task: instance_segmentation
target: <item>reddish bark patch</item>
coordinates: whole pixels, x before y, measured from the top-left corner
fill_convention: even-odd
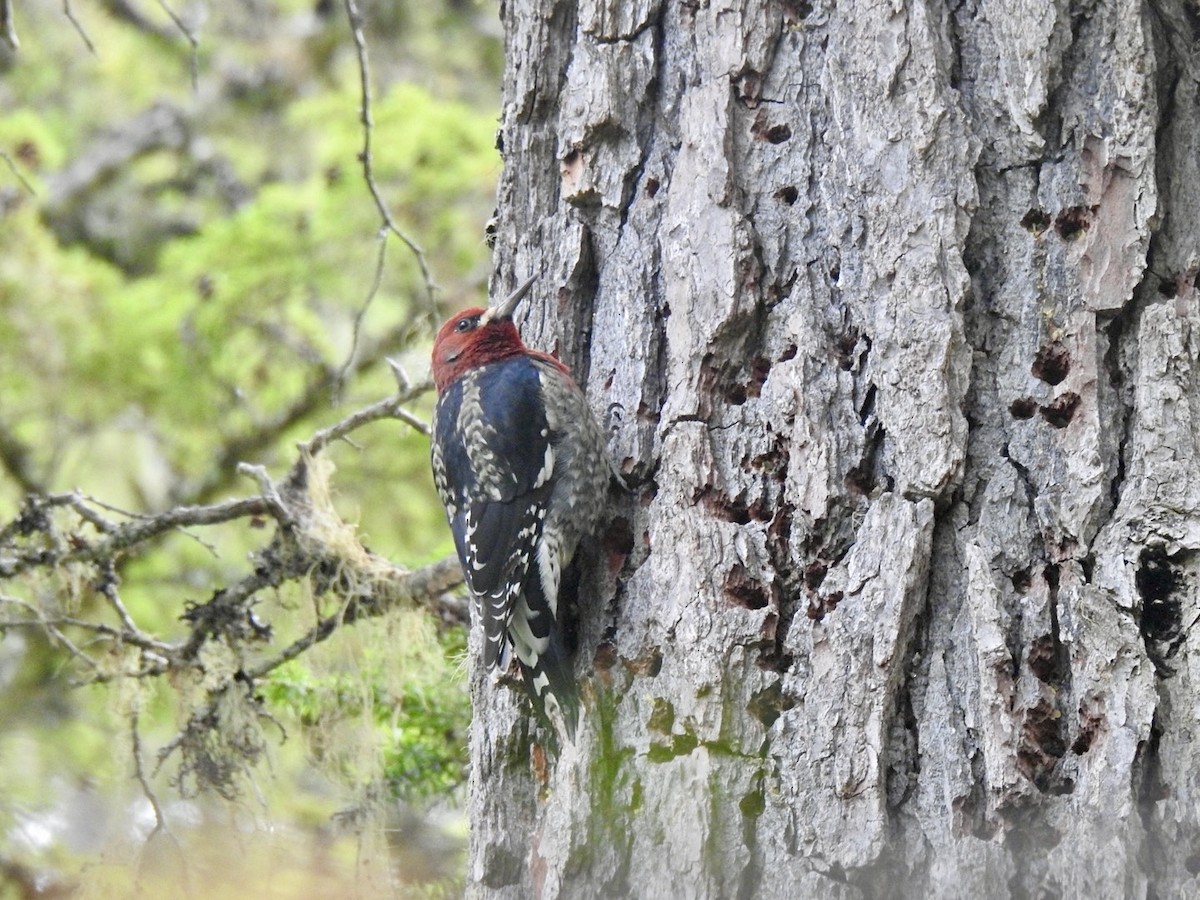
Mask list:
[[[1065,754],[1067,749],[1063,733],[1063,720],[1057,708],[1047,698],[1041,698],[1036,705],[1026,711],[1017,753],[1017,768],[1044,793],[1068,793],[1074,786],[1068,784],[1058,785],[1054,784],[1051,777],[1058,762]]]
[[[532,743],[531,748],[530,759],[532,772],[537,783],[544,788],[548,782],[548,764],[547,755],[543,746],[539,743]]]
[[[663,659],[661,650],[655,646],[644,651],[635,658],[622,660],[627,671],[636,676],[655,677],[660,673]]]
[[[844,598],[843,592],[837,591],[830,594],[811,599],[806,610],[806,617],[815,622],[820,622],[828,613],[833,612]]]
[[[736,563],[726,576],[723,588],[726,597],[731,604],[748,609],[762,609],[769,604],[771,597],[771,587],[765,583],[750,577],[745,567],[741,563]]]
[[[1037,404],[1032,398],[1021,398],[1012,402],[1009,407],[1010,414],[1015,418],[1021,420],[1031,419],[1037,410]]]
[[[617,517],[610,522],[604,531],[601,542],[605,555],[609,574],[615,574],[621,569],[634,547],[634,538],[631,524],[625,517]]]
[[[804,576],[805,586],[810,590],[814,591],[819,588],[827,574],[829,566],[828,561],[822,558],[817,558],[807,565],[804,572]]]
[[[1031,208],[1020,221],[1020,225],[1035,236],[1039,236],[1045,232],[1050,226],[1052,220],[1048,213],[1038,208]]]
[[[1054,686],[1060,685],[1064,679],[1060,656],[1060,648],[1052,635],[1047,634],[1035,639],[1030,646],[1026,658],[1026,662],[1030,670],[1039,681]]]
[[[1105,723],[1103,716],[1097,712],[1093,712],[1086,703],[1080,705],[1079,716],[1079,733],[1071,747],[1071,751],[1077,755],[1082,755],[1088,752]]]
[[[1073,240],[1077,239],[1090,228],[1091,220],[1091,213],[1088,208],[1080,206],[1068,208],[1059,213],[1054,222],[1054,227],[1059,236],[1065,240]]]
[[[1069,353],[1061,342],[1055,341],[1040,348],[1035,356],[1031,369],[1033,375],[1048,384],[1057,385],[1063,381],[1069,372],[1071,364]]]
[[[874,489],[876,484],[875,476],[862,465],[851,467],[844,478],[844,484],[851,494],[864,497],[869,496]]]
[[[763,386],[769,374],[771,367],[771,361],[762,356],[757,356],[752,360],[750,372],[750,381],[747,387],[747,393],[752,397],[759,398]]]
[[[1081,398],[1078,394],[1068,391],[1055,398],[1051,403],[1040,408],[1041,417],[1053,427],[1061,429],[1066,427],[1072,420],[1081,403]]]
[[[772,144],[781,144],[791,139],[792,135],[791,127],[784,123],[768,123],[764,110],[760,110],[751,128],[751,132],[758,138]]]
[[[603,672],[611,670],[615,665],[619,657],[615,645],[609,641],[604,641],[598,645],[593,658],[593,668],[598,671]]]

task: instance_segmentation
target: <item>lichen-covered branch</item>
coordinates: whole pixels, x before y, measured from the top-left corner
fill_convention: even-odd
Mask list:
[[[35,567],[46,568],[74,562],[112,563],[125,551],[168,532],[191,526],[208,526],[267,513],[272,505],[262,496],[233,500],[211,505],[175,507],[159,514],[140,516],[117,527],[100,517],[89,499],[76,492],[67,494],[28,495],[19,516],[0,530],[0,554],[6,549],[3,539],[23,534],[29,536],[40,534],[50,543],[24,542],[24,546],[13,546],[13,556],[0,555],[0,578],[10,578]],[[57,507],[68,507],[79,516],[80,524],[88,523],[101,532],[101,538],[90,541],[76,531],[66,541],[58,540],[50,532],[49,511]]]
[[[212,504],[179,506],[154,515],[126,515],[83,493],[29,494],[16,517],[0,526],[0,579],[13,587],[0,595],[0,630],[35,631],[66,651],[88,683],[165,676],[202,686],[204,698],[178,734],[159,754],[160,761],[176,749],[181,753],[180,776],[190,787],[210,786],[227,795],[236,794],[239,772],[257,756],[259,744],[248,722],[270,719],[258,700],[260,683],[276,670],[348,625],[406,606],[426,606],[444,623],[466,622],[466,605],[445,595],[461,584],[461,573],[453,556],[411,572],[371,552],[337,513],[331,501],[332,464],[321,456],[322,450],[366,424],[386,418],[407,418],[403,405],[428,387],[410,384],[404,392],[359,410],[298,445],[294,462],[282,478],[274,478],[261,466],[241,462],[239,470],[258,484],[257,494]],[[260,529],[270,521],[275,527],[241,575],[213,588],[207,600],[177,599],[186,634],[168,639],[155,634],[138,621],[121,596],[118,562],[156,551],[162,537],[182,529],[212,529],[244,524]],[[290,583],[302,586],[317,602],[317,620],[291,642],[277,642],[276,632],[296,631],[265,619],[258,606],[261,593]],[[104,602],[90,605],[27,589],[28,584],[59,580],[65,594],[97,596]],[[236,728],[223,728],[226,719],[240,723]]]

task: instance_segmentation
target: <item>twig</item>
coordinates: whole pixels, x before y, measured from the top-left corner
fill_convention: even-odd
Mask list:
[[[118,526],[95,511],[90,504],[131,518],[139,514],[124,511],[77,491],[65,495],[68,499],[68,503],[77,513],[81,518],[91,524],[100,533],[109,534],[115,531]]]
[[[98,55],[95,47],[82,25],[75,16],[71,4],[71,0],[63,0],[63,12],[83,41],[88,50],[94,55]]]
[[[374,592],[367,597],[353,597],[336,613],[322,619],[303,636],[272,658],[245,672],[245,676],[252,681],[264,676],[302,653],[312,646],[327,639],[341,626],[352,624],[362,619],[381,615],[403,603],[437,598],[461,584],[463,579],[458,558],[452,555],[420,569],[410,572],[396,571],[395,577],[376,580]],[[464,611],[458,605],[446,604],[443,610],[456,617],[461,616]]]
[[[165,656],[173,654],[177,648],[169,644],[155,639],[135,627],[130,630],[122,630],[101,622],[93,622],[69,616],[47,617],[31,605],[14,597],[0,595],[0,603],[21,608],[31,617],[0,620],[0,629],[11,628],[75,628],[118,643],[127,644],[152,653]]]
[[[262,492],[262,498],[271,514],[282,526],[289,527],[295,525],[295,520],[268,474],[264,466],[242,462],[238,464],[238,472],[254,479],[259,485]]]
[[[170,29],[160,26],[146,18],[129,0],[100,0],[100,5],[106,9],[113,17],[134,27],[157,39],[172,49],[178,49],[179,46],[174,34]]]
[[[358,352],[362,323],[382,283],[385,265],[388,233],[385,228],[381,228],[378,233],[379,247],[372,282],[366,297],[357,312],[353,321],[351,346],[343,363],[339,369],[335,381],[335,402],[352,364]]]
[[[363,29],[363,21],[356,0],[344,0],[357,57],[360,77],[360,118],[363,128],[363,147],[359,155],[365,181],[381,217],[383,227],[398,238],[413,254],[423,279],[431,317],[435,310],[434,294],[437,289],[433,281],[423,249],[397,225],[379,189],[374,177],[372,156],[373,140],[372,92],[368,51]]]
[[[151,806],[156,823],[146,838],[139,856],[138,875],[140,880],[143,866],[146,862],[146,853],[155,837],[161,834],[168,838],[178,855],[182,877],[184,892],[187,897],[193,897],[189,872],[188,859],[181,844],[170,828],[162,807],[151,785],[145,769],[140,732],[140,712],[135,706],[130,715],[130,729],[135,776],[142,790],[143,795]]]
[[[38,197],[37,192],[30,181],[25,177],[7,152],[0,151],[0,159],[4,160],[8,167],[21,184],[33,197]]]
[[[238,462],[257,456],[276,441],[280,435],[310,415],[331,398],[336,374],[323,369],[291,404],[249,430],[228,440],[217,454],[209,476],[186,491],[173,496],[173,502],[188,504],[205,503],[226,485]],[[350,365],[351,374],[360,371],[386,356],[389,351],[409,338],[410,325],[401,325],[392,329],[355,358]],[[405,403],[415,398],[419,392],[413,391],[405,397]],[[432,388],[432,383],[424,383],[422,390],[427,391]]]
[[[71,546],[52,551],[38,550],[17,555],[8,559],[0,559],[0,577],[10,577],[33,568],[73,562],[93,562],[111,559],[123,551],[181,526],[211,525],[274,511],[266,497],[252,497],[205,506],[176,507],[160,514],[128,522],[109,531],[103,539],[90,544],[78,542]],[[67,505],[76,507],[79,495],[72,493],[29,499],[36,507],[39,503],[45,507]],[[15,521],[0,531],[0,543],[10,538],[14,530]]]
[[[158,0],[160,6],[189,43],[191,50],[189,64],[192,88],[194,92],[198,89],[198,41],[194,34],[170,6],[163,0]]]
[[[154,518],[154,514],[142,513],[117,507],[98,498],[75,491],[72,496],[76,499],[70,504],[82,518],[89,522],[100,531],[107,534],[116,530],[118,526],[99,515],[92,507],[97,507],[126,517],[130,519],[150,520]],[[218,551],[212,544],[196,534],[188,530],[186,524],[174,526],[182,534],[188,537],[203,547],[215,557],[219,557]]]
[[[404,422],[428,438],[431,434],[428,423],[411,413],[401,406],[397,405],[393,413],[394,417]]]
[[[268,509],[262,497],[249,497],[209,505],[177,507],[147,518],[133,521],[120,526],[106,541],[78,554],[77,558],[91,560],[106,557],[160,534],[184,526],[197,526],[218,524],[236,519],[263,514]]]
[[[84,662],[95,672],[101,672],[99,664],[72,641],[50,620],[42,620],[41,624],[46,635],[66,648],[71,656]]]
[[[101,581],[99,585],[99,591],[109,602],[125,630],[135,634],[140,631],[121,599],[117,590],[118,578],[112,557],[101,561]]]
[[[13,52],[19,49],[20,43],[16,31],[11,4],[11,0],[0,0],[0,36]]]
[[[431,389],[432,383],[423,382],[416,385],[410,386],[408,391],[396,396],[383,399],[355,413],[332,426],[318,431],[307,441],[297,446],[309,456],[315,456],[329,445],[362,426],[371,422],[386,418],[398,418],[412,425],[424,434],[429,435],[428,426],[404,409],[405,404]]]
[[[407,372],[400,361],[389,357],[385,359],[397,383],[398,389],[401,394],[406,394],[411,390],[412,382]]]

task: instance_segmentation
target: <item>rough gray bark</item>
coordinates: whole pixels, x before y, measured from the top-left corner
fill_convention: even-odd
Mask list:
[[[1146,897],[1200,891],[1200,763],[1190,737],[1200,726],[1200,656],[1190,639],[1200,567],[1196,302],[1200,193],[1195,10],[1183,0],[964,0],[958,3],[866,0],[509,0],[497,290],[542,271],[525,336],[567,359],[612,429],[611,452],[633,489],[613,500],[605,533],[585,552],[578,668],[588,709],[578,744],[548,758],[516,693],[475,680],[470,877],[476,896],[515,897],[1041,896]]]

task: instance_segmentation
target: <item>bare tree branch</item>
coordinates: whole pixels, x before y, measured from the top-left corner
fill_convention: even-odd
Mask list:
[[[37,193],[31,182],[27,179],[17,166],[11,157],[7,152],[0,151],[0,156],[20,183],[30,195],[36,197]]]
[[[356,0],[344,0],[357,56],[360,76],[360,120],[363,126],[363,148],[359,155],[364,178],[381,218],[383,229],[396,236],[413,254],[423,278],[430,315],[435,311],[434,293],[437,289],[432,278],[423,249],[397,225],[375,180],[373,168],[373,140],[372,91],[368,50],[363,31],[363,20]],[[368,298],[368,304],[376,291],[374,287]]]
[[[176,27],[184,36],[191,48],[189,65],[191,82],[193,91],[198,90],[198,40],[192,31],[165,0],[158,0],[160,6]]]
[[[112,16],[161,41],[164,45],[177,49],[179,45],[175,32],[170,29],[161,27],[150,20],[133,4],[127,0],[100,0],[100,5],[107,9]]]
[[[89,36],[79,20],[75,17],[72,7],[71,0],[63,0],[63,12],[83,41],[88,50],[94,55],[96,55],[96,49]]]
[[[427,381],[410,387],[399,395],[379,401],[357,412],[331,427],[316,432],[309,441],[298,446],[308,455],[315,455],[337,440],[343,439],[346,435],[364,425],[383,418],[398,418],[410,425],[423,434],[428,435],[428,425],[414,416],[403,407],[412,399],[425,393],[432,388],[432,383]]]
[[[411,572],[397,569],[397,577],[377,583],[376,590],[370,597],[352,597],[336,614],[323,618],[302,637],[295,641],[276,656],[263,662],[246,673],[248,679],[257,680],[331,636],[341,626],[352,624],[362,619],[381,615],[401,605],[423,599],[435,602],[453,619],[465,624],[466,612],[464,606],[443,598],[444,594],[462,584],[461,568],[456,556],[450,555],[430,565]]]
[[[177,507],[117,524],[95,510],[102,504],[78,492],[28,496],[17,518],[0,528],[0,578],[11,578],[35,568],[51,569],[72,563],[94,564],[99,569],[94,588],[105,597],[120,623],[120,628],[69,617],[43,617],[23,601],[0,595],[0,602],[18,606],[31,616],[28,620],[0,622],[3,627],[38,625],[50,628],[72,627],[171,657],[188,659],[206,635],[201,627],[190,642],[176,647],[153,639],[138,628],[119,596],[115,562],[121,555],[179,528],[210,526],[269,514],[280,529],[255,571],[229,587],[217,591],[213,599],[190,610],[185,617],[197,624],[213,617],[212,608],[235,608],[260,590],[311,573],[329,551],[330,520],[337,518],[326,498],[310,491],[314,459],[329,445],[370,422],[394,417],[424,431],[424,424],[404,408],[405,401],[429,389],[427,382],[409,386],[406,393],[379,401],[318,432],[298,445],[299,455],[284,481],[277,485],[262,466],[241,464],[239,470],[257,480],[261,494],[209,505]],[[355,585],[357,592],[339,620],[349,622],[405,602],[432,602],[462,582],[453,556],[413,573],[400,569],[354,542],[357,549],[349,555],[343,546],[336,567],[339,583]],[[52,510],[67,508],[100,535],[90,540],[74,528],[63,534],[51,521]],[[461,616],[461,606],[442,603],[442,613],[453,618]],[[326,634],[334,628],[328,621],[317,628]],[[332,582],[319,586],[326,591],[334,586]],[[280,541],[297,546],[279,547]]]
[[[262,679],[347,625],[406,606],[423,606],[455,626],[467,622],[466,602],[446,595],[463,583],[457,559],[452,556],[411,572],[369,551],[333,508],[329,479],[333,466],[319,455],[325,448],[371,422],[391,417],[424,428],[404,405],[430,388],[428,383],[412,384],[397,370],[403,392],[361,409],[298,444],[294,463],[280,480],[273,479],[264,466],[241,463],[237,470],[257,481],[258,495],[211,504],[186,506],[120,521],[127,514],[77,492],[28,496],[16,518],[0,527],[0,578],[9,579],[34,571],[57,574],[71,584],[86,585],[106,600],[91,616],[45,608],[18,597],[0,593],[0,629],[38,630],[85,670],[81,680],[93,683],[132,677],[183,676],[203,686],[207,694],[174,739],[158,753],[159,764],[178,750],[180,784],[207,784],[228,797],[238,792],[239,773],[259,756],[264,746],[252,723],[273,721],[259,698]],[[206,600],[181,603],[187,633],[175,642],[163,640],[141,628],[121,598],[118,561],[142,553],[163,536],[182,527],[213,527],[244,519],[259,525],[268,517],[276,527],[264,546],[251,554],[249,569],[241,577],[213,590]],[[255,611],[260,592],[299,582],[315,598],[333,598],[338,606],[332,614],[321,613],[300,637],[274,647],[274,628]],[[230,732],[221,725],[230,715],[241,724]],[[230,662],[210,668],[213,651]],[[140,759],[140,738],[134,721],[135,754]],[[137,761],[144,791],[150,784]],[[106,652],[97,654],[87,644],[99,644]]]
[[[138,630],[126,630],[118,629],[101,622],[94,622],[71,616],[45,617],[33,610],[28,618],[8,618],[0,619],[0,629],[43,629],[52,634],[60,633],[63,628],[71,628],[90,633],[98,637],[107,639],[116,644],[128,645],[160,655],[165,659],[165,655],[175,652],[175,647],[157,640]],[[16,598],[0,596],[0,603],[14,605],[20,603]],[[165,665],[158,671],[165,671]]]
[[[134,763],[134,774],[154,815],[155,825],[144,842],[139,857],[139,879],[142,872],[142,867],[147,861],[147,852],[152,847],[154,839],[160,835],[169,840],[178,860],[178,864],[185,896],[193,897],[189,860],[181,844],[171,829],[156,793],[153,789],[146,773],[140,730],[140,710],[135,706],[130,716],[131,749]]]
[[[20,43],[16,32],[11,0],[0,0],[0,36],[13,52],[18,51]]]
[[[0,595],[0,604],[12,606],[25,611],[29,618],[7,619],[0,619],[0,630],[9,629],[36,629],[43,633],[49,640],[67,649],[71,656],[85,663],[94,671],[99,671],[99,665],[63,634],[62,628],[67,626],[82,625],[86,631],[99,630],[93,627],[94,623],[85,622],[69,617],[48,617],[35,607],[17,598]]]
[[[230,483],[238,462],[258,456],[278,440],[281,435],[331,401],[337,384],[338,374],[322,369],[290,404],[246,431],[229,439],[215,454],[216,459],[208,475],[198,482],[177,491],[171,496],[174,502],[184,504],[205,503]],[[351,362],[349,372],[356,373],[374,364],[411,337],[411,327],[403,323],[388,332]],[[400,392],[397,402],[407,404],[432,389],[432,382],[426,381]],[[368,420],[385,417],[387,412]]]
[[[9,578],[35,567],[48,568],[72,562],[112,561],[123,551],[157,536],[184,526],[210,525],[271,512],[270,502],[264,497],[252,497],[206,506],[177,507],[157,515],[144,517],[111,529],[104,539],[90,543],[76,533],[72,535],[71,544],[48,548],[31,547],[10,557],[0,556],[0,578]],[[86,508],[78,493],[61,495],[28,496],[20,516],[0,530],[0,553],[4,548],[5,539],[22,530],[40,530],[31,524],[53,507],[67,505],[77,509]],[[110,526],[98,524],[94,513],[89,511],[80,515],[102,531],[108,530]]]
[[[338,392],[344,383],[350,368],[357,357],[363,321],[381,285],[385,267],[388,231],[382,227],[378,234],[378,249],[372,282],[365,298],[357,311],[353,322],[351,346],[342,365],[339,369],[335,381]]]

